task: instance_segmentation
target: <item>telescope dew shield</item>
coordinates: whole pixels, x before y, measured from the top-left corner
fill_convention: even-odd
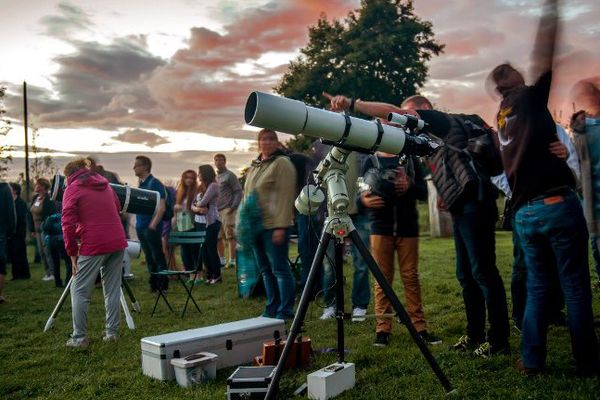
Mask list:
[[[245,109],[245,122],[250,125],[296,135],[301,133],[309,137],[320,138],[330,142],[348,146],[361,151],[371,153],[377,150],[381,150],[388,153],[398,154],[403,150],[405,139],[405,133],[402,129],[365,120],[329,111],[307,106],[303,102],[261,92],[252,92],[247,101]]]
[[[295,100],[267,94],[260,92],[252,92],[248,98],[245,109],[245,122],[250,125],[284,132],[296,135],[302,132],[306,123],[307,115],[306,105],[302,102]]]
[[[51,187],[51,200],[59,202],[62,202],[63,198],[64,190],[66,186],[66,181],[65,176],[59,174],[55,174],[52,180]]]
[[[121,208],[121,213],[129,213],[143,215],[149,215],[154,216],[158,210],[160,200],[160,196],[158,192],[139,188],[134,188],[126,185],[110,184],[110,185],[118,197]]]

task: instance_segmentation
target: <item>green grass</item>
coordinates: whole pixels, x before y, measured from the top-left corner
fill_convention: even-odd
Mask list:
[[[101,341],[103,322],[102,290],[94,289],[89,318],[89,332],[92,342],[89,349],[81,351],[64,348],[71,327],[70,304],[66,303],[52,331],[43,334],[43,327],[61,293],[51,282],[41,282],[42,268],[37,264],[32,266],[33,280],[7,282],[5,292],[8,302],[0,306],[0,399],[225,399],[226,380],[234,368],[218,371],[217,380],[210,384],[191,389],[182,389],[174,382],[161,382],[144,376],[141,372],[140,338],[258,316],[262,311],[264,298],[242,300],[238,298],[232,270],[224,270],[224,284],[216,286],[203,286],[194,294],[202,309],[201,315],[192,307],[182,320],[177,313],[171,314],[161,302],[156,316],[149,317],[154,298],[148,290],[144,267],[138,263],[133,267],[136,278],[131,285],[142,306],[142,313],[134,316],[137,329],[131,332],[122,320],[121,338],[117,343],[105,344]],[[518,374],[512,366],[518,354],[518,335],[511,336],[513,355],[484,360],[449,351],[448,346],[464,332],[465,318],[459,287],[454,275],[454,249],[452,239],[433,239],[422,237],[420,271],[426,315],[431,331],[445,340],[443,345],[431,347],[433,354],[452,383],[458,390],[457,398],[476,399],[583,399],[600,398],[600,383],[599,379],[581,379],[574,376],[568,330],[552,327],[549,332],[548,373],[536,378],[526,378]],[[338,399],[421,399],[444,398],[444,392],[405,329],[399,325],[394,326],[390,347],[383,349],[373,347],[374,319],[360,324],[346,323],[347,361],[356,363],[356,388],[341,395]],[[335,347],[336,331],[334,320],[319,321],[320,303],[311,303],[305,325],[305,334],[311,337],[315,349]],[[311,369],[284,374],[281,384],[284,399],[292,397],[291,392],[305,380],[308,373],[335,361],[335,354],[316,355]],[[507,289],[510,281],[511,242],[509,233],[499,232],[497,236],[498,264]],[[168,296],[177,309],[181,309],[185,297],[183,291],[172,282]],[[351,266],[346,265],[347,294],[351,286]],[[394,287],[403,302],[401,284],[397,273]],[[595,311],[600,310],[596,294]]]

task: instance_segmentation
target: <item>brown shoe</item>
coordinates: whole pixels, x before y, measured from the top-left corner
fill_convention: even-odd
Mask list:
[[[516,360],[515,364],[515,368],[522,374],[529,377],[534,376],[541,374],[541,368],[528,368],[524,366],[522,361],[520,358]]]

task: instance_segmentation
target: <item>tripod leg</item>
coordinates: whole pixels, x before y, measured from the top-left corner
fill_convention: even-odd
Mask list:
[[[69,294],[71,285],[72,283],[73,277],[71,277],[64,290],[59,300],[51,314],[45,326],[44,331],[45,333],[53,327],[58,313],[61,309],[65,301],[68,294]]]
[[[336,281],[335,285],[336,291],[336,309],[337,331],[338,360],[341,364],[345,362],[345,350],[344,327],[344,288],[343,265],[343,258],[344,246],[343,242],[336,240],[335,247],[335,277]]]
[[[454,389],[430,351],[426,344],[417,332],[412,323],[409,316],[390,285],[381,271],[367,248],[360,238],[358,231],[354,230],[350,232],[350,238],[367,264],[373,275],[390,301],[394,309],[402,321],[406,326],[410,334],[435,374],[447,393],[451,393]]]
[[[120,302],[122,306],[124,312],[127,325],[130,330],[134,330],[135,328],[135,324],[127,305],[122,289],[120,289]]]
[[[274,371],[274,374],[266,395],[265,400],[273,400],[278,389],[278,384],[286,364],[290,352],[302,325],[305,317],[319,268],[322,263],[329,243],[333,236],[324,230],[314,258],[311,267],[295,316],[292,323],[288,337],[280,358]]]
[[[128,282],[123,278],[122,279],[122,287],[126,289],[125,290],[127,293],[129,298],[132,303],[132,306],[135,311],[139,313],[141,312],[141,307],[139,303],[136,299],[132,290]]]

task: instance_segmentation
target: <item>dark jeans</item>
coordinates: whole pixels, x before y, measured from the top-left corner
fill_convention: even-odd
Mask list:
[[[497,219],[497,210],[495,204],[474,201],[465,204],[461,213],[453,213],[453,223],[456,252],[456,272],[457,278],[461,285],[467,320],[467,336],[476,343],[485,341],[486,305],[489,324],[487,339],[491,345],[501,347],[508,345],[509,328],[506,295],[502,280],[496,267],[495,246],[495,223]]]
[[[351,249],[354,273],[353,273],[352,298],[352,303],[353,307],[367,308],[370,300],[369,268],[366,262],[362,257],[354,244],[351,244]],[[335,281],[334,264],[334,248],[332,240],[328,249],[324,267],[323,292],[324,290],[323,298],[325,305],[335,304],[335,289],[334,285]],[[352,216],[352,220],[361,239],[367,248],[370,249],[370,225],[367,214],[358,214]]]
[[[221,277],[221,267],[220,258],[217,250],[218,236],[221,226],[221,222],[217,220],[217,221],[207,226],[206,231],[205,241],[200,250],[203,264],[206,266],[208,279],[216,279]]]
[[[519,330],[522,328],[522,322],[526,303],[527,293],[527,270],[523,252],[520,241],[518,237],[518,232],[514,228],[515,224],[513,222],[513,263],[511,281],[512,315],[512,319]],[[550,321],[565,323],[562,313],[564,306],[564,299],[560,285],[558,275],[554,269],[550,269],[549,272],[552,286],[550,300],[549,299]],[[553,265],[557,262],[554,258],[550,249],[542,255],[546,258],[542,262]]]
[[[598,235],[590,235],[591,246],[592,252],[592,257],[594,262],[594,266],[597,274],[597,278],[600,282],[600,253],[598,245]]]
[[[0,232],[0,275],[6,275],[6,268],[8,259],[7,254],[7,240],[6,235],[4,232]]]
[[[181,244],[181,256],[183,264],[186,270],[198,270],[198,271],[202,270],[202,261],[200,258],[200,252],[201,244]],[[199,231],[206,230],[206,224],[199,224],[195,223],[194,231]]]
[[[30,279],[30,269],[27,257],[26,248],[26,241],[24,236],[15,236],[7,240],[8,261],[12,264],[12,275],[13,279]]]
[[[151,274],[163,270],[167,270],[167,265],[164,254],[162,250],[160,231],[156,230],[145,229],[141,230],[137,229],[136,231],[144,254],[148,270],[150,274],[149,281],[151,290],[157,290],[160,286],[163,290],[168,288],[168,280],[164,277],[158,277]]]
[[[54,271],[53,269],[54,278],[56,286],[60,287],[63,286],[63,282],[60,276],[60,260],[63,259],[65,266],[65,283],[68,282],[71,277],[72,265],[70,257],[67,255],[62,237],[53,236],[49,238],[48,246],[49,250],[50,256],[52,260]]]
[[[272,238],[274,229],[267,229],[257,234],[255,244],[253,249],[255,258],[263,279],[267,299],[264,316],[285,319],[294,317],[293,310],[295,295],[295,281],[288,260],[289,236],[289,229],[286,229],[286,236],[282,244],[277,245],[273,243]]]
[[[301,262],[300,290],[304,289],[312,263],[314,256],[316,253],[322,229],[322,226],[319,222],[317,216],[307,216],[299,213],[296,217],[296,221],[298,236],[298,251],[300,256]],[[323,270],[322,265],[318,267],[317,276],[315,280],[316,284],[310,297],[314,298],[321,289],[320,283],[323,279]]]
[[[546,346],[549,311],[548,303],[551,292],[551,276],[550,269],[557,269],[568,312],[568,318],[573,354],[580,372],[588,372],[598,366],[598,349],[597,338],[594,332],[588,254],[588,236],[584,218],[580,203],[575,194],[565,195],[560,201],[545,205],[544,200],[532,201],[522,206],[515,215],[516,226],[523,251],[527,268],[527,299],[523,321],[521,340],[521,353],[524,366],[528,368],[540,368],[544,366],[546,357]],[[551,250],[556,260],[555,265],[544,262],[543,253]]]

